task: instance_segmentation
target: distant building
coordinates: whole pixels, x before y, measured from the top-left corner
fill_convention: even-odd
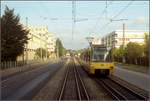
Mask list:
[[[49,52],[53,53],[55,50],[55,34],[48,34],[47,44],[47,48]]]
[[[26,26],[28,27],[23,27],[29,30],[28,38],[30,38],[30,40],[28,40],[27,48],[28,52],[27,51],[28,56],[28,60],[32,60],[38,58],[35,54],[35,50],[39,48],[43,48],[50,52],[50,53],[54,52],[54,47],[55,35],[53,34],[49,34],[48,31],[48,26]],[[24,51],[24,54],[20,56],[19,56],[17,60],[20,60],[21,61],[23,57],[23,60],[27,59],[26,58],[26,51]],[[26,49],[26,44],[25,47]]]
[[[126,45],[130,42],[136,42],[140,44],[143,44],[144,42],[145,33],[148,33],[148,31],[144,30],[125,30],[124,38],[123,35],[123,31],[121,30],[117,30],[115,31],[114,31],[108,34],[102,38],[102,44],[104,44],[108,47],[112,47],[113,46],[118,48],[119,47],[121,46],[119,45],[123,45],[123,41],[124,41],[124,45]]]
[[[68,51],[66,54],[66,57],[70,57],[70,53]]]
[[[92,40],[92,44],[101,44],[102,43],[100,38],[98,39]]]
[[[28,29],[31,31],[29,32],[39,37],[44,40],[46,39],[46,35],[48,34],[48,26],[28,26]]]

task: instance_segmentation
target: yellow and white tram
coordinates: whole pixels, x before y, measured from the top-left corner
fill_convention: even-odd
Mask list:
[[[89,74],[94,74],[98,75],[96,74],[100,75],[98,74],[108,75],[112,75],[114,67],[114,65],[112,53],[112,48],[107,48],[106,46],[102,45],[91,45],[88,50],[88,51],[84,53],[81,55],[83,60],[85,60],[88,64],[88,66],[84,66],[84,68],[87,72],[88,71]]]

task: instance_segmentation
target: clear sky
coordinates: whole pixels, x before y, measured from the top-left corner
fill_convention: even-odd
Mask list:
[[[75,31],[73,35],[73,40],[72,37],[72,2],[70,1],[2,1],[1,4],[1,17],[4,13],[5,7],[6,4],[10,9],[15,9],[15,14],[19,14],[21,19],[20,23],[25,24],[25,17],[28,17],[29,21],[29,25],[48,25],[49,33],[53,33],[56,34],[56,39],[57,37],[61,39],[63,43],[65,48],[70,49],[77,49],[86,48],[88,45],[88,41],[84,38],[88,36],[93,36],[96,38],[94,39],[99,38],[117,29],[122,29],[122,23],[126,23],[126,29],[143,30],[149,30],[149,1],[107,1],[107,7],[106,5],[106,1],[76,1],[75,6],[76,4],[76,19],[81,21],[80,22],[76,22],[75,27]],[[109,23],[112,18],[115,20],[120,19],[129,19],[125,21],[117,21],[113,22],[108,25],[105,24]],[[83,19],[89,19],[87,20],[82,20]],[[57,20],[53,20],[56,19],[57,17]]]

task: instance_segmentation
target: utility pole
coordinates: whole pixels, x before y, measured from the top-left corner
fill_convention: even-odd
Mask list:
[[[28,64],[28,42],[26,45],[26,64]],[[28,17],[26,17],[26,28],[28,28]]]
[[[57,41],[57,60],[59,57],[59,48],[58,50],[59,46],[59,43]]]
[[[76,0],[72,0],[72,41],[71,42],[73,43],[74,34],[76,25],[76,22],[84,21],[89,20],[87,18],[81,19],[77,19],[76,16]],[[73,47],[73,44],[72,45]]]
[[[48,46],[47,48],[48,45],[48,41],[47,40],[46,43],[46,61],[47,59]],[[46,34],[46,39],[48,40],[48,36]],[[47,34],[48,34],[48,33],[47,32]]]
[[[86,37],[87,40],[90,46],[89,48],[91,49],[93,39],[95,38],[93,37]],[[89,55],[89,63],[90,65],[91,58],[90,57],[90,53]]]
[[[123,23],[123,49],[124,51],[125,41],[125,23]],[[123,55],[123,63],[125,63],[125,57]]]
[[[41,61],[42,59],[42,46],[40,49],[41,57]],[[41,44],[40,43],[40,45],[41,45]]]
[[[125,41],[125,23],[123,23],[123,47],[124,49]]]
[[[47,59],[47,42],[46,44],[46,61]]]
[[[123,49],[124,51],[125,41],[125,23],[123,23],[123,34],[122,41]],[[129,20],[127,19],[120,19],[116,20],[110,19],[111,23],[113,21],[118,21]],[[123,55],[123,63],[125,63],[125,57]]]

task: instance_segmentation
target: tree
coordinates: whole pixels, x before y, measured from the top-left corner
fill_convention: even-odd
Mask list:
[[[115,48],[113,49],[113,56],[114,56],[114,58],[116,58],[117,59],[117,61],[120,61],[120,59],[123,59],[123,57],[125,56],[125,49],[123,49],[123,45],[121,45],[119,48]],[[123,61],[121,60],[121,61]]]
[[[125,50],[126,57],[129,59],[133,59],[135,62],[136,65],[137,63],[137,58],[144,56],[143,55],[144,49],[143,51],[143,46],[135,42],[129,42],[126,47]]]
[[[144,49],[145,57],[148,57],[149,53],[149,44],[150,46],[149,41],[149,34],[147,33],[145,33],[144,45]]]
[[[113,51],[113,55],[115,59],[115,60],[119,61],[119,49],[118,48],[114,48]]]
[[[16,57],[20,55],[24,52],[25,46],[25,45],[29,39],[27,36],[29,32],[29,31],[23,28],[22,24],[19,23],[20,19],[20,16],[18,15],[14,15],[14,9],[10,10],[6,5],[6,8],[4,12],[4,14],[1,18],[1,44],[2,42],[1,47],[1,53],[2,51],[1,61],[14,61],[18,58]]]
[[[46,57],[46,51],[47,53],[47,57],[49,57],[49,55],[50,55],[48,51],[45,50],[47,49],[39,48],[35,50],[35,53],[40,59],[42,55],[42,58]]]
[[[61,40],[58,38],[57,37],[55,49],[55,53],[56,53],[58,57],[60,57],[66,54],[66,50],[63,46]]]

